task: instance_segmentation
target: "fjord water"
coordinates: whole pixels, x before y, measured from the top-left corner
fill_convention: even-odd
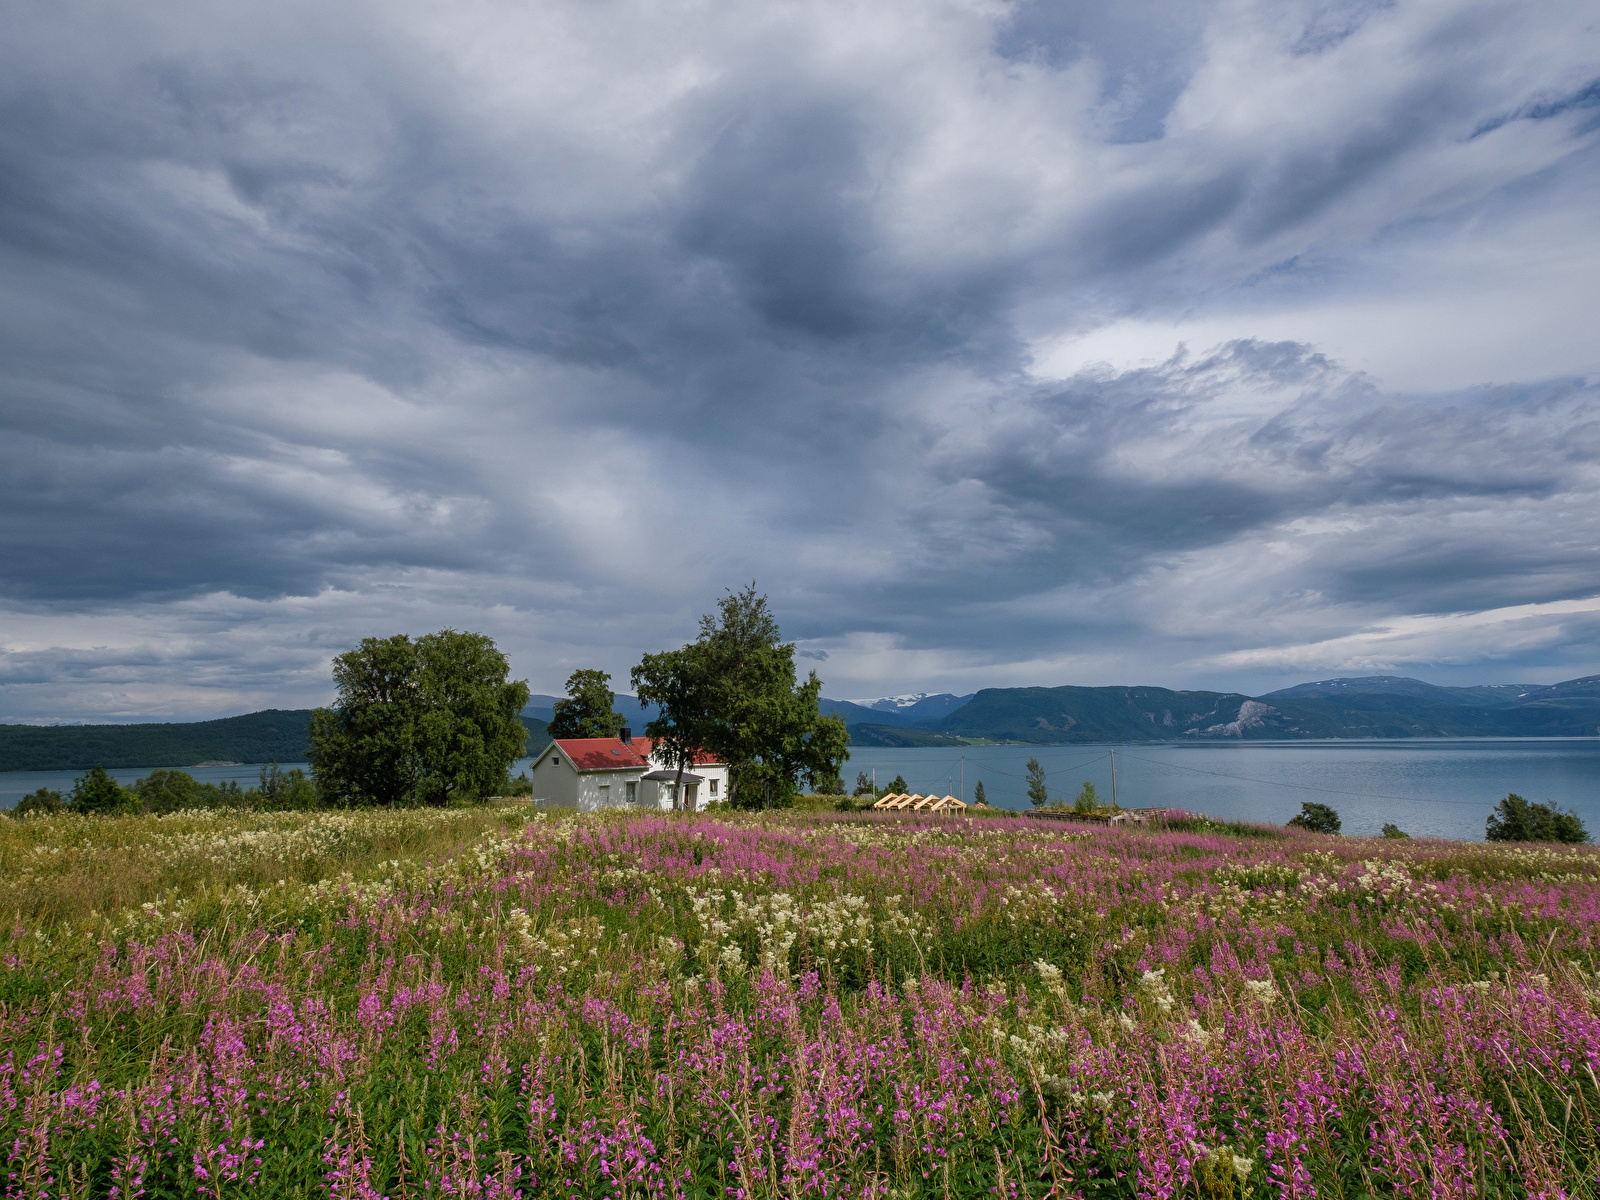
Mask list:
[[[901,773],[913,791],[962,794],[970,801],[977,781],[983,781],[989,803],[1015,809],[1028,808],[1025,776],[1027,759],[1037,756],[1046,772],[1051,798],[1071,801],[1086,780],[1108,801],[1111,795],[1110,751],[1116,751],[1117,799],[1126,807],[1174,806],[1220,818],[1283,823],[1307,800],[1327,803],[1340,812],[1347,835],[1375,834],[1392,822],[1413,835],[1482,840],[1488,811],[1509,791],[1576,811],[1600,841],[1600,739],[1409,739],[1403,740],[975,747],[960,749],[854,747],[843,773],[852,784],[857,771],[876,772],[881,785]],[[67,794],[80,771],[0,773],[0,808],[10,808],[24,795],[43,785]],[[246,788],[258,780],[260,764],[184,768],[201,781],[216,783],[231,779]],[[118,782],[130,784],[150,768],[111,770]],[[528,766],[525,758],[512,767],[513,775]]]
[[[854,747],[843,774],[852,783],[858,770],[876,771],[880,785],[900,773],[914,792],[960,793],[963,770],[967,801],[981,779],[990,805],[1027,809],[1025,763],[1036,756],[1045,770],[1051,799],[1072,802],[1086,780],[1093,782],[1103,801],[1111,797],[1111,751],[1115,751],[1118,801],[1125,807],[1173,806],[1219,818],[1284,823],[1307,801],[1327,803],[1340,813],[1346,835],[1375,835],[1389,822],[1416,836],[1483,840],[1487,815],[1508,792],[1576,811],[1600,841],[1600,739],[1522,739],[1433,739],[1046,746],[992,746],[958,749]]]

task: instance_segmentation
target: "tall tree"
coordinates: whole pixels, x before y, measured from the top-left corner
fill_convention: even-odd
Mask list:
[[[579,669],[566,680],[566,699],[557,700],[554,705],[554,714],[548,729],[550,738],[608,738],[617,736],[624,725],[624,718],[613,710],[614,694],[610,687],[611,675],[600,670]]]
[[[1045,773],[1037,758],[1030,758],[1026,765],[1028,785],[1027,794],[1034,807],[1042,806],[1048,802],[1048,792]]]
[[[504,786],[510,765],[522,751],[527,734],[518,717],[530,694],[525,681],[508,682],[509,664],[488,636],[448,629],[413,640],[404,635],[364,639],[358,648],[335,658],[333,675],[338,691],[334,706],[313,711],[309,758],[321,791],[356,805],[439,804],[453,798],[480,798]]]
[[[813,670],[805,682],[796,684],[793,643],[784,643],[767,601],[752,585],[719,601],[717,612],[702,617],[699,639],[681,649],[645,656],[630,676],[641,701],[658,705],[662,715],[646,727],[681,773],[695,750],[704,750],[730,766],[731,800],[740,807],[766,806],[791,794],[802,776],[813,784],[834,781],[848,753],[848,737],[843,719],[819,712],[820,681]]]
[[[654,740],[654,755],[677,771],[672,800],[675,809],[681,805],[683,774],[699,751],[710,748],[714,735],[711,711],[715,701],[709,679],[709,656],[697,642],[674,651],[646,654],[630,674],[639,702],[656,706],[660,715],[647,723],[646,734]]]
[[[975,788],[973,801],[975,806],[987,806],[986,796],[983,783],[980,779],[976,784]]]

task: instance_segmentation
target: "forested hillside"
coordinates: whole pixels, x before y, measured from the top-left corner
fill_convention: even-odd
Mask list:
[[[311,710],[267,710],[259,712],[204,722],[39,727],[16,725],[0,726],[0,770],[77,770],[99,765],[109,768],[170,766],[181,767],[211,761],[243,762],[304,762]]]
[[[305,761],[311,710],[269,710],[205,722],[67,726],[0,725],[0,771],[81,770],[97,765],[112,768],[192,766],[203,762],[290,763]],[[528,753],[538,753],[548,742],[546,721],[526,715],[521,719],[529,731]]]

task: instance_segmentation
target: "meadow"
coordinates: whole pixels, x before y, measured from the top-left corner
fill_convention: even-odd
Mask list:
[[[376,813],[191,813],[123,818],[39,816],[0,822],[0,1132],[7,1197],[389,1197],[1132,1196],[1160,1198],[1594,1196],[1600,1159],[1599,855],[1594,849],[1355,839],[1184,822],[1163,830],[1102,831],[1002,815],[952,818],[842,813],[556,815],[492,806]]]

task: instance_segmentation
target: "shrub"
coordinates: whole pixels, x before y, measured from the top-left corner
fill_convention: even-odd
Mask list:
[[[201,785],[185,771],[171,769],[156,769],[134,783],[133,790],[144,812],[159,814],[208,807]]]
[[[74,782],[69,802],[72,811],[84,814],[127,815],[139,812],[139,799],[112,779],[102,766],[97,765]]]
[[[35,791],[24,796],[11,811],[11,815],[21,817],[33,813],[53,814],[62,811],[65,803],[60,793],[45,787],[41,787]]]
[[[1304,802],[1302,806],[1301,812],[1287,823],[1289,826],[1313,832],[1336,835],[1340,833],[1341,823],[1339,815],[1331,806],[1314,802]]]
[[[1409,839],[1410,835],[1391,823],[1387,823],[1382,826],[1382,837],[1389,839]]]
[[[1489,816],[1486,825],[1486,839],[1492,842],[1554,842],[1574,844],[1588,842],[1588,834],[1580,818],[1574,813],[1561,811],[1548,805],[1530,802],[1516,793],[1509,793]]]

